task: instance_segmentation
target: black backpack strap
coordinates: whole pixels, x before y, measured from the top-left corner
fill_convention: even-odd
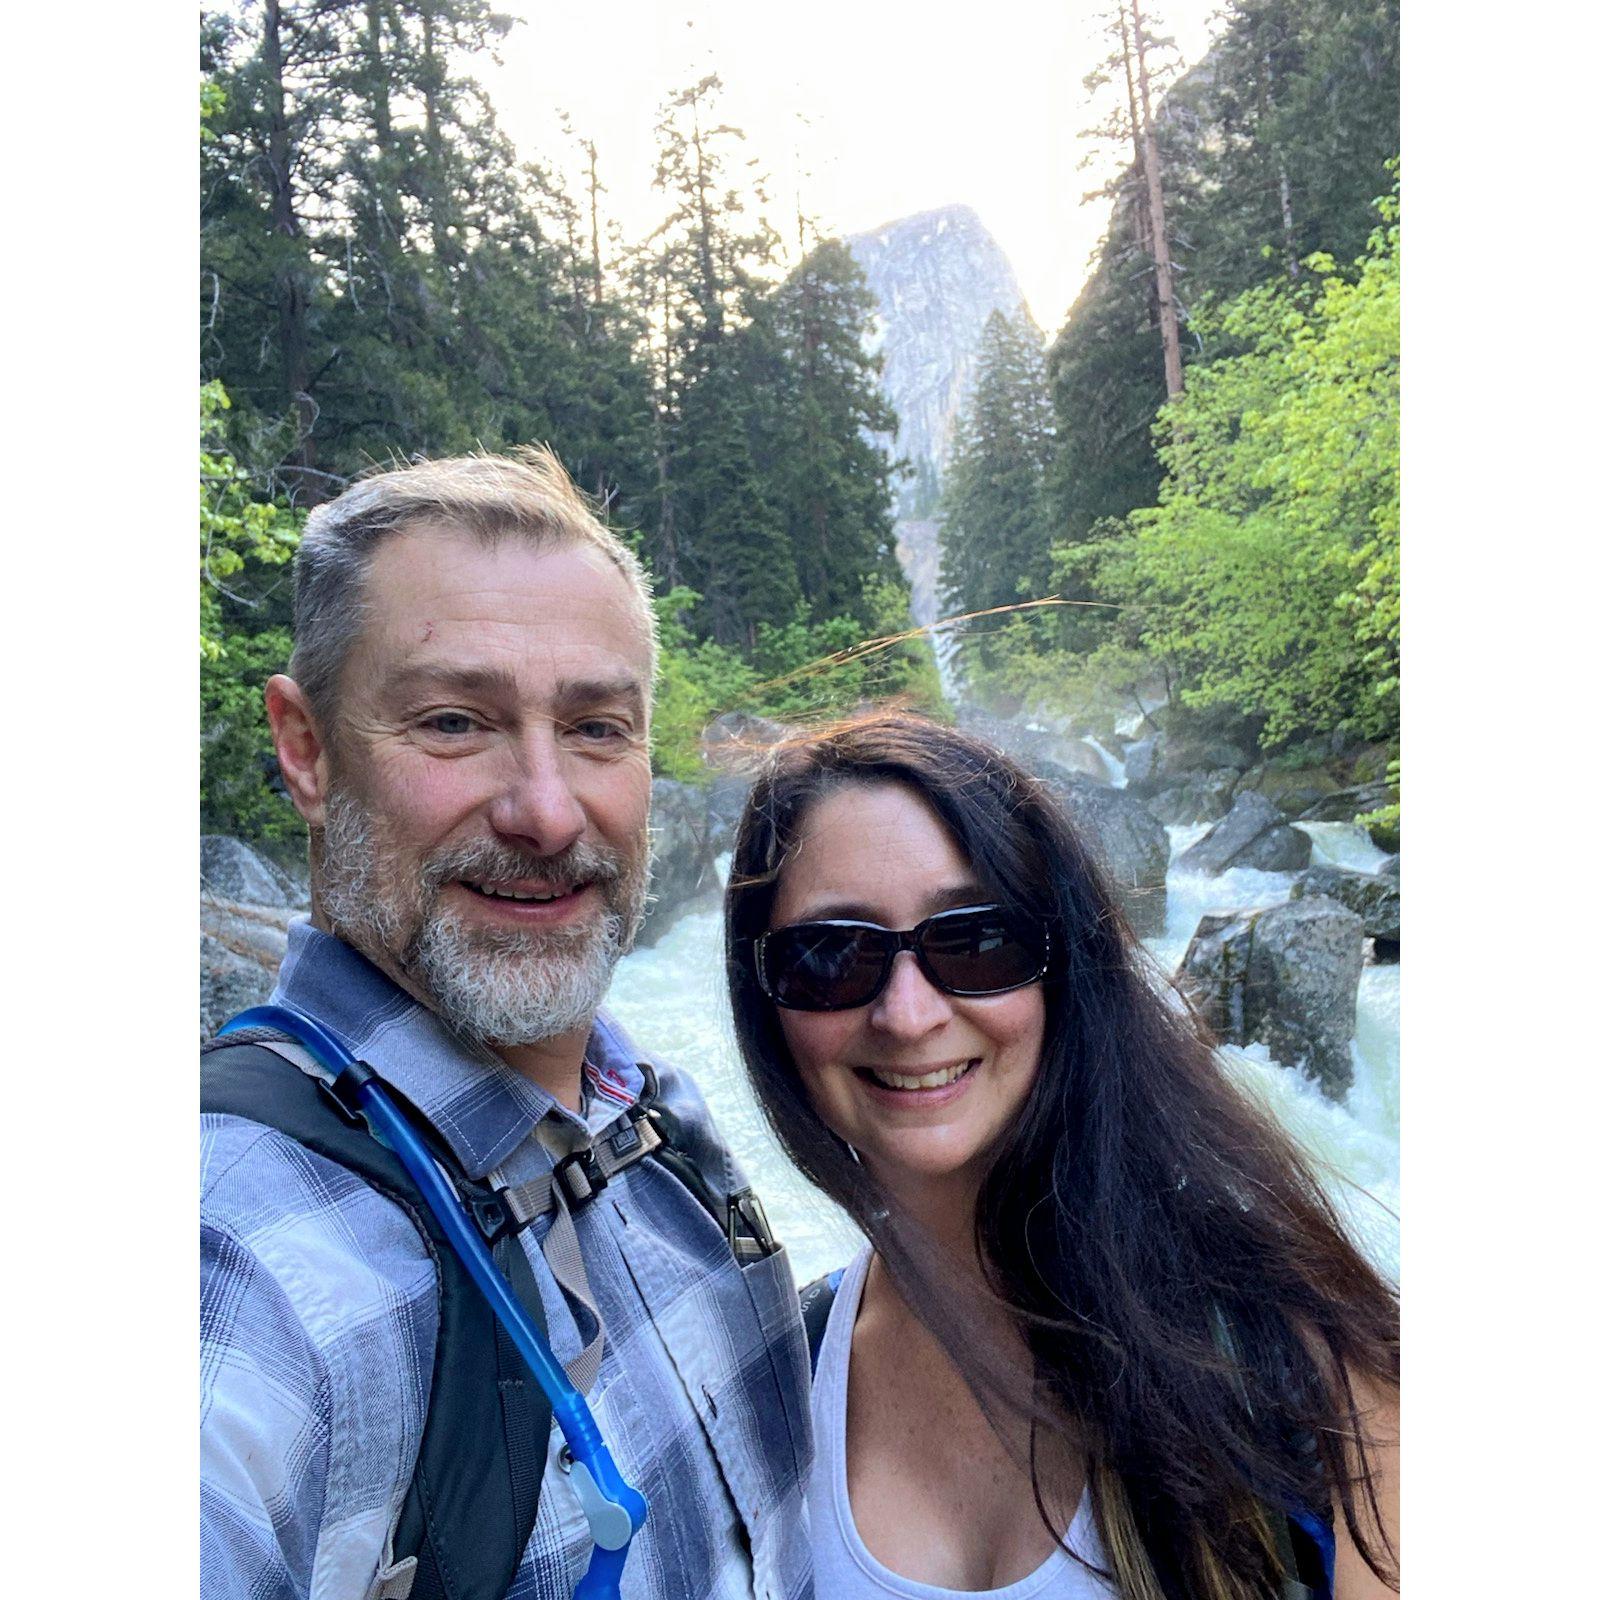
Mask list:
[[[504,1331],[397,1157],[346,1115],[312,1078],[266,1045],[220,1041],[205,1052],[201,1065],[201,1111],[235,1115],[276,1129],[353,1173],[405,1211],[429,1252],[437,1274],[439,1315],[429,1401],[416,1467],[397,1525],[392,1572],[413,1557],[417,1561],[409,1600],[504,1600],[535,1523],[551,1425],[549,1401]],[[519,1241],[508,1236],[498,1241],[493,1254],[533,1321],[544,1331],[547,1322],[533,1273]],[[459,1169],[451,1176],[470,1189]]]
[[[656,1099],[655,1077],[647,1063],[641,1063],[647,1087],[641,1101],[661,1140],[650,1156],[677,1177],[722,1231],[740,1268],[771,1255],[781,1246],[773,1234],[761,1202],[749,1185],[733,1192],[722,1201],[690,1151],[681,1121],[670,1108]]]
[[[842,1269],[836,1269],[807,1285],[800,1293],[800,1309],[809,1349],[812,1376],[815,1377],[820,1351],[828,1320],[843,1274]]]

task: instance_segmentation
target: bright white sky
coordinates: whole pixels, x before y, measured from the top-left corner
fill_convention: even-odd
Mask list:
[[[583,159],[561,132],[559,112],[568,112],[576,133],[597,143],[605,212],[633,243],[649,232],[663,215],[662,198],[651,189],[657,110],[671,92],[714,70],[723,79],[722,119],[745,131],[747,149],[770,179],[771,221],[792,243],[797,183],[807,211],[832,232],[856,233],[918,211],[961,202],[971,205],[1009,256],[1033,313],[1048,334],[1059,326],[1079,287],[1106,220],[1104,203],[1080,203],[1099,176],[1077,168],[1089,145],[1076,134],[1097,120],[1081,81],[1106,53],[1094,21],[1096,0],[972,0],[961,8],[901,0],[794,0],[780,7],[760,0],[594,0],[565,6],[501,0],[499,8],[527,18],[503,43],[503,66],[480,72],[503,125],[522,155],[578,171]],[[1151,0],[1188,65],[1203,55],[1219,0]]]

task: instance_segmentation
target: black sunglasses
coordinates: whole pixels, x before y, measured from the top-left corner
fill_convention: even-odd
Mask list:
[[[838,1011],[867,1005],[884,990],[899,951],[911,950],[924,976],[939,990],[957,997],[993,996],[1037,982],[1049,968],[1050,948],[1047,930],[1025,934],[999,906],[985,905],[936,913],[909,930],[895,931],[867,922],[840,920],[805,922],[772,930],[754,940],[756,975],[761,989],[777,1006],[800,1011]]]

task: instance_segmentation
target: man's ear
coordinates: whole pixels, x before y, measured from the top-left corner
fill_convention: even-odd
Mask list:
[[[270,677],[265,687],[265,706],[280,769],[294,806],[310,828],[319,828],[323,825],[329,782],[329,758],[319,723],[302,688],[290,677],[280,674]]]

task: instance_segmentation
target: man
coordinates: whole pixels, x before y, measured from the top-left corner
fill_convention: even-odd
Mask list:
[[[476,457],[426,463],[364,480],[310,516],[297,557],[294,658],[267,686],[267,711],[285,784],[311,835],[312,915],[293,926],[274,1001],[316,1017],[432,1124],[469,1180],[526,1184],[610,1131],[650,1088],[720,1195],[739,1184],[691,1082],[645,1060],[598,1006],[641,921],[648,876],[649,725],[655,646],[646,582],[632,554],[595,521],[552,456],[532,451],[515,460]],[[400,1596],[412,1579],[393,1542],[418,1457],[439,1326],[440,1268],[402,1207],[289,1136],[235,1114],[203,1117],[203,1589],[207,1598]],[[623,1593],[660,1600],[810,1596],[810,1570],[799,1497],[809,1457],[804,1344],[785,1256],[740,1263],[699,1198],[653,1158],[620,1169],[600,1196],[571,1212],[591,1300],[546,1261],[553,1211],[520,1233],[556,1355],[581,1384],[622,1473],[648,1497],[650,1514],[628,1557]],[[525,1600],[568,1600],[592,1550],[558,1427],[549,1438],[535,1524],[512,1585]]]

